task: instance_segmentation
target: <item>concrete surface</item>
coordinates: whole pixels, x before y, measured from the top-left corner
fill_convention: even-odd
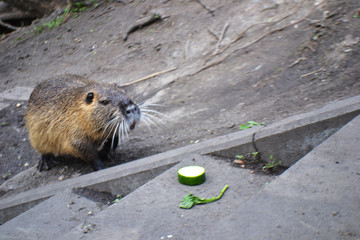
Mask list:
[[[315,149],[247,202],[234,208],[232,214],[210,226],[202,239],[236,239],[233,234],[237,234],[243,239],[360,239],[360,126],[360,117],[357,117],[338,132]]]
[[[337,133],[328,139],[268,186],[264,186],[266,182],[254,183],[249,172],[244,173],[239,169],[229,168],[229,164],[206,158],[202,158],[195,163],[204,165],[208,171],[208,179],[206,184],[196,187],[189,187],[178,184],[176,178],[176,170],[181,166],[194,163],[190,160],[187,160],[140,188],[117,204],[110,207],[100,213],[91,221],[96,227],[92,232],[84,234],[77,228],[73,230],[62,239],[160,239],[165,238],[178,239],[360,239],[360,231],[360,117],[357,117]],[[197,195],[209,197],[216,195],[224,184],[229,184],[229,188],[221,200],[215,203],[195,207],[190,210],[184,210],[177,207],[180,200],[185,193],[192,192]],[[251,194],[255,193],[263,187],[263,189],[250,198]],[[245,190],[253,190],[250,194]]]
[[[310,152],[278,178],[268,176],[251,174],[249,170],[236,168],[216,156],[205,156],[197,153],[230,153],[236,146],[251,147],[253,132],[257,137],[256,144],[262,138],[300,130],[304,131],[306,125],[315,127],[317,136],[323,122],[326,127],[334,125],[334,132],[347,120],[358,114],[360,98],[356,97],[319,110],[315,112],[288,119],[271,126],[240,132],[241,137],[231,134],[122,165],[119,173],[120,166],[65,181],[56,185],[30,191],[0,201],[0,208],[11,210],[11,202],[14,208],[21,202],[28,202],[50,198],[0,226],[0,239],[50,239],[98,239],[271,239],[360,239],[360,152],[359,143],[360,117],[356,118]],[[122,200],[100,212],[100,206],[80,196],[75,197],[68,190],[75,187],[87,187],[94,190],[115,193],[135,180],[134,186]],[[207,170],[207,180],[203,185],[191,187],[177,183],[176,172],[179,167],[189,164],[197,164],[205,166]],[[207,198],[218,195],[224,184],[229,184],[229,188],[222,199],[214,203],[196,206],[190,210],[179,209],[178,205],[184,194],[192,192],[198,196]],[[75,198],[95,215],[81,215],[74,221],[67,221],[78,212],[66,212]],[[181,163],[163,172],[178,162]],[[345,116],[344,120],[335,116]],[[147,177],[136,178],[142,174]],[[65,236],[63,231],[69,231]],[[148,181],[158,175],[154,180]]]
[[[176,239],[358,239],[360,235],[360,150],[359,146],[360,142],[360,117],[358,117],[341,130],[319,146],[277,179],[267,186],[265,181],[254,183],[251,173],[230,167],[227,163],[205,157],[197,157],[193,160],[186,160],[147,184],[141,187],[118,203],[113,205],[100,213],[90,221],[94,227],[91,232],[83,233],[80,226],[74,229],[61,239],[163,239],[167,238]],[[184,186],[178,183],[176,177],[177,168],[189,164],[199,164],[205,166],[207,170],[208,178],[205,184],[195,187]],[[190,210],[179,209],[178,204],[181,198],[187,193],[192,192],[197,195],[207,197],[217,195],[219,191],[225,184],[229,184],[229,188],[222,199],[215,203],[204,205],[199,205]]]
[[[61,234],[61,239],[77,239],[83,236],[84,225],[90,225],[95,230],[103,229],[105,231],[99,235],[99,239],[159,239],[176,233],[175,229],[179,226],[191,225],[191,222],[198,223],[202,230],[217,218],[231,213],[233,202],[243,203],[274,178],[269,176],[256,176],[245,169],[235,168],[224,161],[200,155],[194,155],[195,160],[187,159],[132,193],[126,196],[118,203],[110,206],[102,212],[86,219],[86,223],[79,224],[67,238]],[[58,230],[57,226],[65,217],[56,213],[67,205],[70,200],[57,200],[64,198],[61,193],[31,209],[31,216],[35,217],[38,227],[46,224],[49,232],[55,237]],[[18,236],[25,229],[29,232],[37,234],[35,239],[49,239],[49,234],[39,231],[31,224],[27,224],[29,214],[24,213],[0,227],[1,239]],[[188,164],[198,164],[206,167],[207,180],[203,185],[191,187],[182,185],[177,181],[177,169]],[[205,206],[196,206],[188,211],[178,208],[180,201],[187,193],[192,192],[203,197],[210,197],[218,195],[226,183],[232,187],[226,193],[226,197],[220,202],[213,203],[210,209]],[[52,211],[48,202],[61,203],[59,207]],[[48,220],[47,214],[43,212],[53,212],[52,221]],[[206,215],[206,219],[193,220],[194,217]],[[91,239],[95,237],[89,232],[84,235]],[[138,227],[143,229],[142,233],[136,231]],[[186,235],[186,227],[182,233]],[[116,230],[121,229],[121,234]],[[22,234],[21,239],[26,236]],[[225,209],[223,204],[227,205]]]
[[[286,165],[290,165],[295,162],[323,141],[355,116],[360,113],[360,96],[332,103],[318,110],[289,118],[272,125],[264,127],[250,129],[246,131],[239,131],[202,142],[159,154],[121,165],[78,177],[35,189],[0,200],[0,224],[4,223],[10,219],[33,207],[40,202],[45,200],[59,192],[61,192],[68,188],[81,187],[87,187],[97,190],[101,189],[115,195],[120,194],[125,195],[143,184],[188,156],[190,158],[193,153],[208,154],[231,158],[237,154],[251,152],[255,150],[252,142],[254,132],[256,138],[254,139],[259,151],[263,154],[265,160],[269,154],[274,155],[277,159],[282,160]],[[10,189],[12,181],[21,181],[21,176],[25,174],[34,174],[35,169],[30,169],[7,181]]]
[[[103,205],[81,197],[71,192],[70,188],[59,194],[49,200],[50,201],[45,201],[33,208],[29,210],[26,214],[22,214],[18,221],[11,221],[6,224],[6,228],[1,230],[0,237],[2,240],[9,239],[60,239],[64,233],[68,232],[75,226],[84,223],[92,215],[98,213],[103,209]]]
[[[17,194],[17,195],[4,199],[0,200],[0,221],[3,223],[25,211],[35,206],[39,203],[53,196],[57,193],[61,193],[67,189],[72,189],[72,188],[97,186],[97,184],[101,184],[103,188],[112,193],[110,189],[117,185],[123,186],[122,184],[127,183],[126,189],[122,189],[122,192],[114,192],[113,195],[122,194],[126,194],[137,188],[172,166],[177,161],[171,158],[169,162],[165,159],[159,162],[157,157],[138,162],[134,161],[127,164],[120,169],[109,168],[102,171],[92,173],[53,184]]]

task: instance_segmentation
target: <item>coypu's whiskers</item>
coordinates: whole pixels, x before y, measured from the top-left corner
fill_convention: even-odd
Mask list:
[[[155,110],[151,109],[149,109],[145,107],[146,108],[141,108],[141,111],[148,113],[152,113],[157,114],[163,117],[167,118],[168,117],[164,114]]]
[[[150,131],[152,134],[152,130],[150,126],[151,124],[155,125],[155,123],[151,123],[147,122],[150,121],[146,118],[143,118],[142,120]]]
[[[165,125],[165,123],[164,119],[166,120],[168,117],[164,114],[160,112],[153,109],[151,108],[154,107],[164,106],[159,104],[145,103],[141,103],[143,104],[139,104],[139,106],[141,113],[141,119],[145,124],[150,131],[152,132],[152,127],[150,126],[154,126],[156,127],[160,125],[158,124]]]
[[[142,117],[143,117],[151,122],[155,125],[157,125],[159,123],[165,125],[165,121],[159,117],[146,111],[143,111],[142,113]]]
[[[158,123],[153,120],[152,117],[149,116],[152,116],[146,113],[142,113],[142,119],[144,122],[149,124],[150,125],[158,126]]]
[[[153,106],[157,107],[161,107],[165,106],[161,104],[147,103],[143,102],[139,104],[140,107],[144,107]]]
[[[117,119],[116,117],[114,118],[113,118],[105,123],[105,121],[103,121],[100,123],[100,127],[95,130],[96,131],[101,130],[99,129],[103,129],[102,137],[104,135],[109,126],[112,126],[109,128],[113,128],[113,124],[116,123]]]
[[[146,113],[149,115],[147,116],[152,116],[157,117],[154,115],[158,115],[166,119],[168,118],[167,115],[164,114],[151,108],[148,107],[158,107],[158,106],[162,107],[164,105],[148,103],[144,103],[139,105],[141,112],[142,113]],[[159,117],[158,119],[160,119]]]
[[[111,148],[109,149],[114,150],[114,147],[113,149],[114,145],[114,141],[116,134],[117,130],[119,127],[120,123],[118,121],[114,130],[113,131],[113,136],[112,137]]]
[[[112,132],[117,132],[113,130],[116,129],[117,123],[118,125],[117,119],[116,117],[114,118],[109,121],[108,122],[105,127],[102,134],[103,137],[105,133],[107,128],[109,128],[109,131],[107,135],[106,136],[98,149],[98,150],[102,150],[109,137]]]
[[[125,122],[126,121],[122,121],[119,126],[118,131],[118,141],[120,142],[122,142],[126,139],[124,138],[128,138],[129,127],[128,126]]]

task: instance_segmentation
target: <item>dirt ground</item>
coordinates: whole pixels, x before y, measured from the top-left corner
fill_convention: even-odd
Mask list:
[[[221,135],[237,131],[239,126],[251,120],[268,124],[290,116],[319,108],[329,102],[351,97],[360,94],[360,2],[356,0],[298,1],[264,0],[225,1],[213,0],[192,1],[133,1],[103,2],[69,18],[63,25],[37,33],[33,27],[42,25],[41,21],[11,34],[0,42],[0,92],[21,86],[32,87],[49,77],[64,73],[80,74],[101,82],[115,82],[122,85],[156,73],[154,77],[124,87],[130,96],[138,102],[162,104],[154,108],[167,116],[158,115],[164,122],[150,130],[143,124],[133,131],[127,142],[119,147],[112,161],[107,166],[116,165]],[[26,109],[26,102],[4,100],[11,105],[0,112],[0,169],[1,179],[0,196],[5,197],[11,194],[90,172],[91,168],[82,162],[69,160],[49,171],[38,173],[35,168],[40,156],[30,147],[23,119]],[[138,27],[153,16],[161,19]]]

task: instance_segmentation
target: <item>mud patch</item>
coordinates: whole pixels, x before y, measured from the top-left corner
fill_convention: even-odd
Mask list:
[[[281,161],[279,160],[274,159],[273,156],[269,157],[270,158],[266,161],[262,158],[260,153],[258,152],[254,152],[252,153],[248,153],[241,155],[237,155],[232,158],[233,159],[216,156],[216,158],[220,159],[229,163],[234,167],[251,170],[250,171],[250,173],[255,174],[268,175],[272,176],[276,176],[281,174],[289,168],[282,165],[281,166]]]
[[[28,140],[27,132],[25,128],[25,122],[24,118],[26,111],[27,102],[12,102],[9,106],[0,111],[0,121],[1,125],[0,138],[0,176],[1,174],[0,184],[20,172],[29,168],[37,163],[37,155],[35,151],[33,151]]]

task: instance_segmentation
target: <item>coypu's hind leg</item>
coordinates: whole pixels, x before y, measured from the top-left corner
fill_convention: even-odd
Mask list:
[[[53,154],[44,154],[40,156],[42,157],[41,158],[37,166],[38,171],[49,170],[58,163],[58,162]]]

